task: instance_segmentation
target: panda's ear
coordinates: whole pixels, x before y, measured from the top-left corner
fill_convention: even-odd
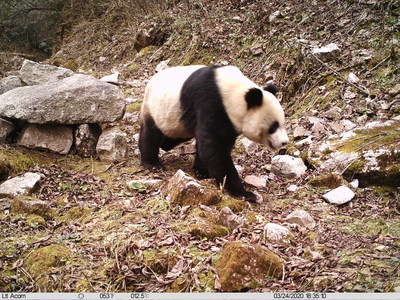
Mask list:
[[[248,109],[250,109],[254,107],[257,107],[261,106],[263,99],[263,91],[258,88],[252,88],[248,90],[245,96],[245,101],[246,99]]]
[[[276,85],[275,85],[271,83],[267,84],[267,85],[263,87],[263,90],[267,91],[271,93],[276,96],[277,92],[277,88]]]

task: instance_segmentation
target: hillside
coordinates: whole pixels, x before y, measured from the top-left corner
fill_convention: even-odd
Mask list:
[[[12,53],[23,51],[26,57],[99,78],[119,71],[119,86],[127,100],[126,113],[122,120],[102,125],[102,130],[117,126],[127,135],[128,159],[106,163],[98,158],[80,158],[73,149],[67,156],[18,147],[13,136],[0,146],[0,182],[29,171],[43,174],[39,190],[34,191],[29,199],[1,196],[0,201],[0,291],[36,292],[40,291],[85,292],[212,292],[231,291],[254,292],[298,291],[333,292],[400,292],[400,200],[399,196],[400,148],[399,120],[400,108],[400,1],[291,1],[222,0],[218,1],[100,1],[95,5],[90,1],[75,0],[56,8],[59,17],[46,53],[21,45],[1,44],[1,75],[5,77],[19,68],[23,59]],[[285,111],[290,144],[277,154],[240,138],[233,152],[234,164],[239,166],[247,188],[258,192],[263,198],[262,203],[252,204],[226,196],[207,181],[199,181],[209,190],[219,194],[217,203],[176,202],[165,196],[165,187],[179,168],[192,177],[193,147],[190,143],[161,155],[167,171],[150,172],[141,168],[137,145],[139,112],[146,83],[158,68],[193,64],[235,65],[260,86],[272,80],[278,87],[278,96]],[[243,279],[233,290],[227,286],[223,255],[234,247],[234,242],[252,246],[256,252],[271,250],[285,265],[279,278],[262,273],[258,265],[249,267],[256,280]],[[308,169],[295,179],[276,175],[272,170],[272,157],[283,154],[302,159]],[[356,196],[349,202],[341,205],[330,204],[323,195],[339,186],[350,187]],[[290,215],[300,209],[310,214],[310,224],[291,220]],[[285,227],[279,238],[268,236],[268,223]],[[251,263],[243,259],[245,254],[229,256],[243,269]],[[160,188],[145,181],[132,181],[161,178],[164,186]],[[235,225],[220,223],[229,206],[228,217]],[[26,208],[26,203],[33,199],[37,206]],[[375,165],[369,169],[369,157],[375,158]]]

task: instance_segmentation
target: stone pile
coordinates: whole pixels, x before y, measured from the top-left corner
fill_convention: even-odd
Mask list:
[[[0,80],[0,143],[13,141],[22,146],[30,148],[47,150],[61,154],[68,154],[73,148],[83,157],[99,155],[100,159],[109,160],[126,158],[127,146],[125,135],[119,133],[118,138],[102,137],[101,124],[113,122],[123,118],[126,102],[122,93],[118,87],[103,80],[99,80],[89,75],[77,74],[68,69],[24,60],[18,76],[9,76]],[[101,154],[96,150],[98,139],[117,143],[125,149],[109,154],[108,149],[114,150],[115,145],[101,145]]]

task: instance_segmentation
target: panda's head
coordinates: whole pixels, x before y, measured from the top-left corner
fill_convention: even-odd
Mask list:
[[[248,138],[254,141],[265,145],[272,150],[275,150],[287,144],[289,140],[286,132],[284,128],[285,122],[285,118],[283,110],[276,96],[277,89],[274,85],[270,84],[262,88],[255,87],[249,88],[245,95],[245,99],[247,104],[247,110],[244,116],[242,124],[242,133]]]

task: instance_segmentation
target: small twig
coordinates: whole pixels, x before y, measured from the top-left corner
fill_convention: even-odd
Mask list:
[[[365,95],[367,96],[370,94],[369,91],[366,90],[355,84],[351,82],[338,72],[333,68],[321,60],[314,54],[311,52],[310,52],[313,57],[320,63],[322,64],[334,73],[334,74],[360,91]]]

